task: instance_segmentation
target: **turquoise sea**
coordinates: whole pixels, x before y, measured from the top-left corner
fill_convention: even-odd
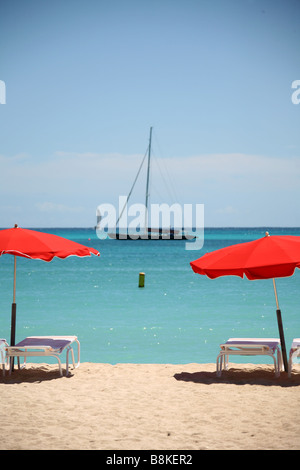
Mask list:
[[[231,276],[212,280],[193,272],[189,263],[206,253],[228,245],[252,240],[264,236],[266,229],[273,235],[300,235],[300,228],[207,228],[204,232],[204,247],[200,250],[186,250],[184,240],[143,241],[98,239],[94,229],[38,229],[43,231],[56,234],[96,248],[101,252],[101,257],[55,259],[49,263],[17,257],[17,319],[16,342],[33,335],[77,335],[81,345],[81,362],[127,363],[171,363],[175,364],[215,362],[220,344],[230,337],[278,337],[275,300],[272,280],[252,281]],[[300,272],[298,268],[292,277],[277,279],[278,298],[282,314],[287,350],[293,339],[300,336],[299,302]],[[10,341],[10,322],[13,291],[13,255],[2,255],[0,259],[0,301],[1,323],[0,336]],[[139,272],[145,272],[145,288],[138,288]]]

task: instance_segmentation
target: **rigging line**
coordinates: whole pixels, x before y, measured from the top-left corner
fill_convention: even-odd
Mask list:
[[[139,175],[146,157],[148,152],[148,147],[144,156],[141,164],[130,191],[126,199],[126,201],[120,214],[116,223],[116,228],[118,224],[118,223],[121,218],[126,207],[133,190]]]
[[[159,170],[160,176],[167,192],[168,192],[169,197],[175,201],[179,201],[177,190],[177,186],[174,184],[174,180],[170,174],[169,167],[166,163],[164,158],[157,158],[156,154],[154,150],[152,160]],[[161,156],[166,153],[162,151],[161,146],[157,136],[156,132],[154,132],[154,139],[159,151],[159,155]]]
[[[160,159],[155,157],[155,154],[153,159],[154,163],[158,169],[163,183],[165,188],[168,193],[169,197],[174,200],[174,202],[179,200],[174,183],[171,177],[164,159]],[[163,164],[163,170],[162,168],[161,164],[162,166]]]

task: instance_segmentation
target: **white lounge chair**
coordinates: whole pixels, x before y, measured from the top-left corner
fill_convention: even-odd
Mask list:
[[[275,374],[276,378],[280,375],[280,371],[282,367],[282,359],[280,345],[280,340],[276,338],[231,338],[225,343],[220,345],[220,352],[217,357],[216,366],[217,376],[220,377],[222,372],[222,366],[226,371],[228,368],[228,359],[229,355],[251,356],[264,355],[272,357],[274,362],[275,370]]]
[[[68,375],[69,361],[69,353],[71,350],[73,366],[75,368],[79,367],[80,363],[80,344],[76,336],[36,336],[34,337],[28,337],[23,340],[14,346],[10,346],[6,347],[7,356],[10,360],[10,374],[12,370],[13,358],[18,357],[18,365],[20,370],[20,357],[24,357],[24,362],[22,368],[25,367],[27,357],[41,356],[45,357],[50,356],[54,357],[58,360],[60,375],[62,375],[61,361],[59,357],[66,349],[66,376]],[[78,360],[75,366],[74,354],[72,345],[75,341],[77,344]]]
[[[8,344],[5,339],[0,339],[0,364],[2,364],[3,374],[4,376],[5,374],[5,368],[7,361],[6,348],[8,345]]]
[[[288,370],[288,376],[291,377],[291,374],[293,362],[295,358],[300,356],[300,338],[295,338],[292,343],[289,355]]]

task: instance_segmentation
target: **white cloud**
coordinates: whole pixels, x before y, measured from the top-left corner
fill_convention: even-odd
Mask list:
[[[207,223],[217,225],[248,225],[256,225],[267,219],[277,225],[281,220],[283,224],[299,225],[299,213],[298,202],[300,198],[299,190],[300,174],[299,158],[277,158],[257,155],[237,154],[213,154],[187,157],[164,158],[161,166],[167,167],[178,197],[177,201],[168,200],[163,190],[164,182],[154,161],[152,167],[152,180],[160,189],[159,202],[200,203],[205,204],[205,216]],[[97,205],[104,203],[117,204],[119,196],[128,194],[142,160],[143,155],[100,154],[58,151],[49,158],[41,158],[37,161],[29,155],[22,154],[12,157],[0,156],[2,175],[0,191],[3,206],[15,207],[16,216],[20,213],[20,206],[25,216],[30,213],[33,221],[35,211],[37,216],[37,226],[42,223],[42,215],[51,215],[51,221],[72,224],[72,215],[77,226],[90,224],[87,220],[94,218]],[[143,173],[133,194],[133,202],[144,202],[145,184],[145,173]],[[5,225],[6,211],[0,209],[1,226]],[[10,209],[12,219],[14,210]]]
[[[221,208],[216,211],[219,214],[225,215],[229,215],[238,213],[238,210],[231,206],[227,206],[222,208]]]
[[[256,155],[236,154],[216,154],[214,155],[206,155],[191,157],[183,159],[174,159],[172,165],[172,169],[177,172],[178,176],[189,178],[192,184],[211,184],[216,183],[220,184],[223,189],[228,185],[232,188],[244,190],[254,190],[258,188],[261,190],[286,188],[297,188],[299,184],[300,172],[300,158],[276,158]]]
[[[42,203],[36,203],[35,206],[40,212],[47,213],[56,213],[54,212],[61,213],[81,213],[84,209],[85,208],[79,206],[75,207],[70,207],[63,204],[59,204],[50,202],[44,202]]]

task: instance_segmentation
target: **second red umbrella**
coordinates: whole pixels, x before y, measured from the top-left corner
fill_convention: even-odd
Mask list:
[[[193,270],[199,274],[205,275],[212,279],[222,276],[231,275],[242,277],[246,276],[250,280],[273,278],[273,282],[277,309],[276,312],[285,372],[288,369],[286,349],[280,308],[276,289],[275,278],[289,276],[293,275],[296,268],[300,268],[300,236],[270,236],[267,231],[265,237],[250,242],[242,243],[226,247],[206,254],[202,257],[190,263]]]

